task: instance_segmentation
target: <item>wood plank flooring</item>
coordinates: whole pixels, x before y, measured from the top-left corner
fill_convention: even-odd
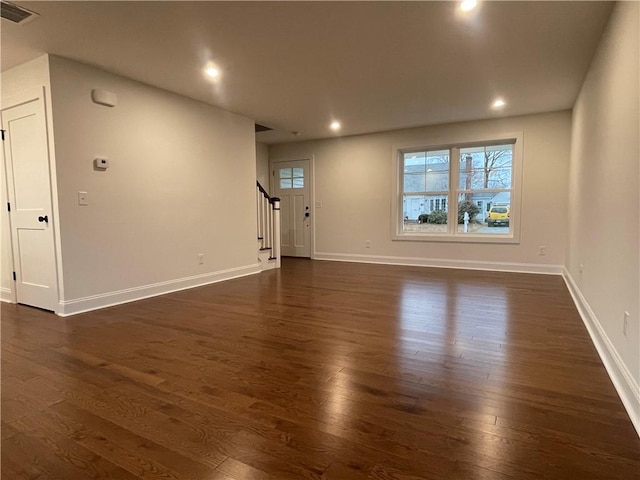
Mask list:
[[[640,441],[603,367],[560,277],[283,259],[283,269],[67,318],[22,306],[2,304],[2,480],[143,479],[230,480],[455,479],[473,480],[640,479]]]

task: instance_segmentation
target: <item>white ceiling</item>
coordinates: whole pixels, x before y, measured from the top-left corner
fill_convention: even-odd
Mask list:
[[[462,15],[456,2],[168,2],[18,1],[13,2],[40,13],[40,17],[19,27],[2,19],[2,71],[46,53],[64,56],[244,115],[276,130],[258,135],[258,140],[269,143],[335,136],[327,127],[333,118],[342,121],[340,136],[504,115],[526,114],[571,108],[574,102],[612,8],[612,2],[551,1],[482,2],[471,15]],[[216,84],[204,78],[202,70],[206,61],[214,61],[223,73]],[[508,103],[502,112],[493,112],[488,106],[495,96],[503,96]]]

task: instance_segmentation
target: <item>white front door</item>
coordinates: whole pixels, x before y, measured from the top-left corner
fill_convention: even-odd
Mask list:
[[[311,257],[311,216],[312,212],[310,202],[310,160],[298,160],[296,161],[274,162],[272,170],[274,181],[274,188],[275,196],[281,198],[281,252],[282,256]]]
[[[17,302],[49,310],[56,310],[58,299],[55,253],[52,217],[51,186],[43,90],[39,89],[32,97],[20,104],[3,108],[1,112],[2,128],[4,132],[4,154],[7,189],[10,205],[10,219],[16,294]]]

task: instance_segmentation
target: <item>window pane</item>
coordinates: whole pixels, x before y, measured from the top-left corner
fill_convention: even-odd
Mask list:
[[[449,189],[449,171],[450,167],[449,162],[449,150],[444,150],[442,151],[437,151],[427,152],[426,161],[426,181],[427,187],[426,191],[445,191]]]
[[[413,173],[424,172],[426,171],[425,162],[425,152],[415,152],[411,153],[405,153],[403,157],[404,159],[404,173]]]
[[[463,233],[501,235],[510,234],[511,226],[510,192],[475,192],[473,193],[460,194],[458,198],[458,232]],[[468,215],[466,229],[465,228],[465,211]]]
[[[304,188],[304,178],[295,178],[294,176],[293,181],[293,188]]]
[[[509,144],[507,145],[489,146],[469,147],[460,149],[460,165],[459,188],[461,190],[502,189],[510,189],[512,184],[513,145]]]
[[[449,150],[442,150],[440,151],[418,152],[404,153],[404,164],[403,168],[404,176],[404,192],[414,192],[447,191],[449,187]]]
[[[404,192],[422,192],[426,191],[426,177],[424,173],[414,173],[406,174],[405,172],[404,179]]]
[[[304,170],[305,169],[296,167],[296,168],[291,169],[293,170],[293,177],[304,177]]]
[[[282,179],[287,178],[291,178],[292,176],[292,169],[290,168],[281,168],[280,171],[279,177]]]
[[[422,233],[447,233],[447,221],[448,195],[403,195],[403,216],[404,220],[403,227],[403,232]]]
[[[292,180],[290,179],[280,179],[280,188],[283,189],[288,189],[292,188]]]
[[[426,191],[447,191],[449,188],[449,174],[448,169],[447,171],[441,172],[432,171],[430,172],[428,171],[426,175]]]

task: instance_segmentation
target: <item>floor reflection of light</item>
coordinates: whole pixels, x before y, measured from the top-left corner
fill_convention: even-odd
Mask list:
[[[509,332],[510,302],[508,288],[501,284],[458,283],[456,287],[456,315],[460,324],[460,332],[455,342],[456,352],[463,367],[473,366],[472,373],[466,373],[468,380],[479,385],[481,391],[483,386],[495,393],[500,392],[505,386],[505,370],[508,353],[503,346]],[[486,458],[496,470],[510,457],[510,443],[503,440],[503,436],[495,433],[501,428],[492,424],[473,425],[472,421],[470,443],[477,456]],[[480,401],[474,407],[474,414],[493,416],[497,411],[504,412],[508,411],[508,402],[496,406],[493,400]]]
[[[461,358],[465,358],[469,354],[481,360],[484,353],[492,356],[487,360],[495,360],[495,354],[502,359],[505,353],[502,346],[507,334],[509,311],[509,299],[507,291],[504,285],[494,284],[461,283],[456,285],[455,306],[456,316],[460,323],[460,330],[456,339],[456,352]]]
[[[453,281],[443,283],[413,283],[402,286],[398,311],[398,337],[402,348],[409,350],[413,348],[418,352],[423,348],[431,352],[454,357],[461,357],[470,352],[477,354],[487,350],[504,356],[501,346],[507,335],[507,322],[509,315],[509,297],[505,286],[498,284],[461,283]]]
[[[344,428],[345,418],[348,418],[350,411],[349,399],[344,394],[343,388],[337,384],[333,384],[330,393],[330,397],[323,405],[325,416],[324,420],[328,427],[328,433],[339,435]]]
[[[419,381],[424,377],[432,375],[437,376],[444,367],[444,362],[447,356],[451,354],[452,343],[448,338],[447,331],[453,323],[455,330],[455,318],[449,317],[452,310],[452,300],[449,286],[445,283],[428,279],[419,283],[414,280],[412,283],[406,283],[401,286],[400,299],[398,306],[398,317],[396,323],[398,343],[395,364],[392,373],[394,378],[404,378],[414,381]]]
[[[355,413],[349,394],[353,389],[354,376],[357,372],[357,363],[354,359],[354,346],[352,342],[351,333],[348,329],[338,329],[333,332],[341,338],[326,344],[324,351],[324,364],[336,369],[326,382],[318,387],[324,392],[325,401],[321,404],[322,420],[328,428],[328,433],[339,435],[343,431],[345,422]]]
[[[507,374],[509,351],[504,347],[508,336],[513,334],[511,299],[513,292],[507,284],[489,279],[477,279],[471,271],[468,278],[461,274],[440,280],[426,277],[423,282],[415,278],[400,286],[398,304],[396,360],[389,368],[392,378],[404,378],[430,386],[429,393],[418,397],[418,404],[422,409],[441,408],[440,401],[451,393],[462,399],[459,413],[469,439],[471,451],[498,467],[504,462],[502,455],[510,450],[510,445],[503,443],[495,432],[501,428],[495,425],[496,411],[507,412],[509,406],[495,402],[487,392],[499,393],[507,387]]]
[[[399,326],[401,331],[426,331],[430,328],[442,324],[447,308],[447,292],[443,285],[437,284],[408,284],[402,286],[401,295],[401,299],[399,307]]]

